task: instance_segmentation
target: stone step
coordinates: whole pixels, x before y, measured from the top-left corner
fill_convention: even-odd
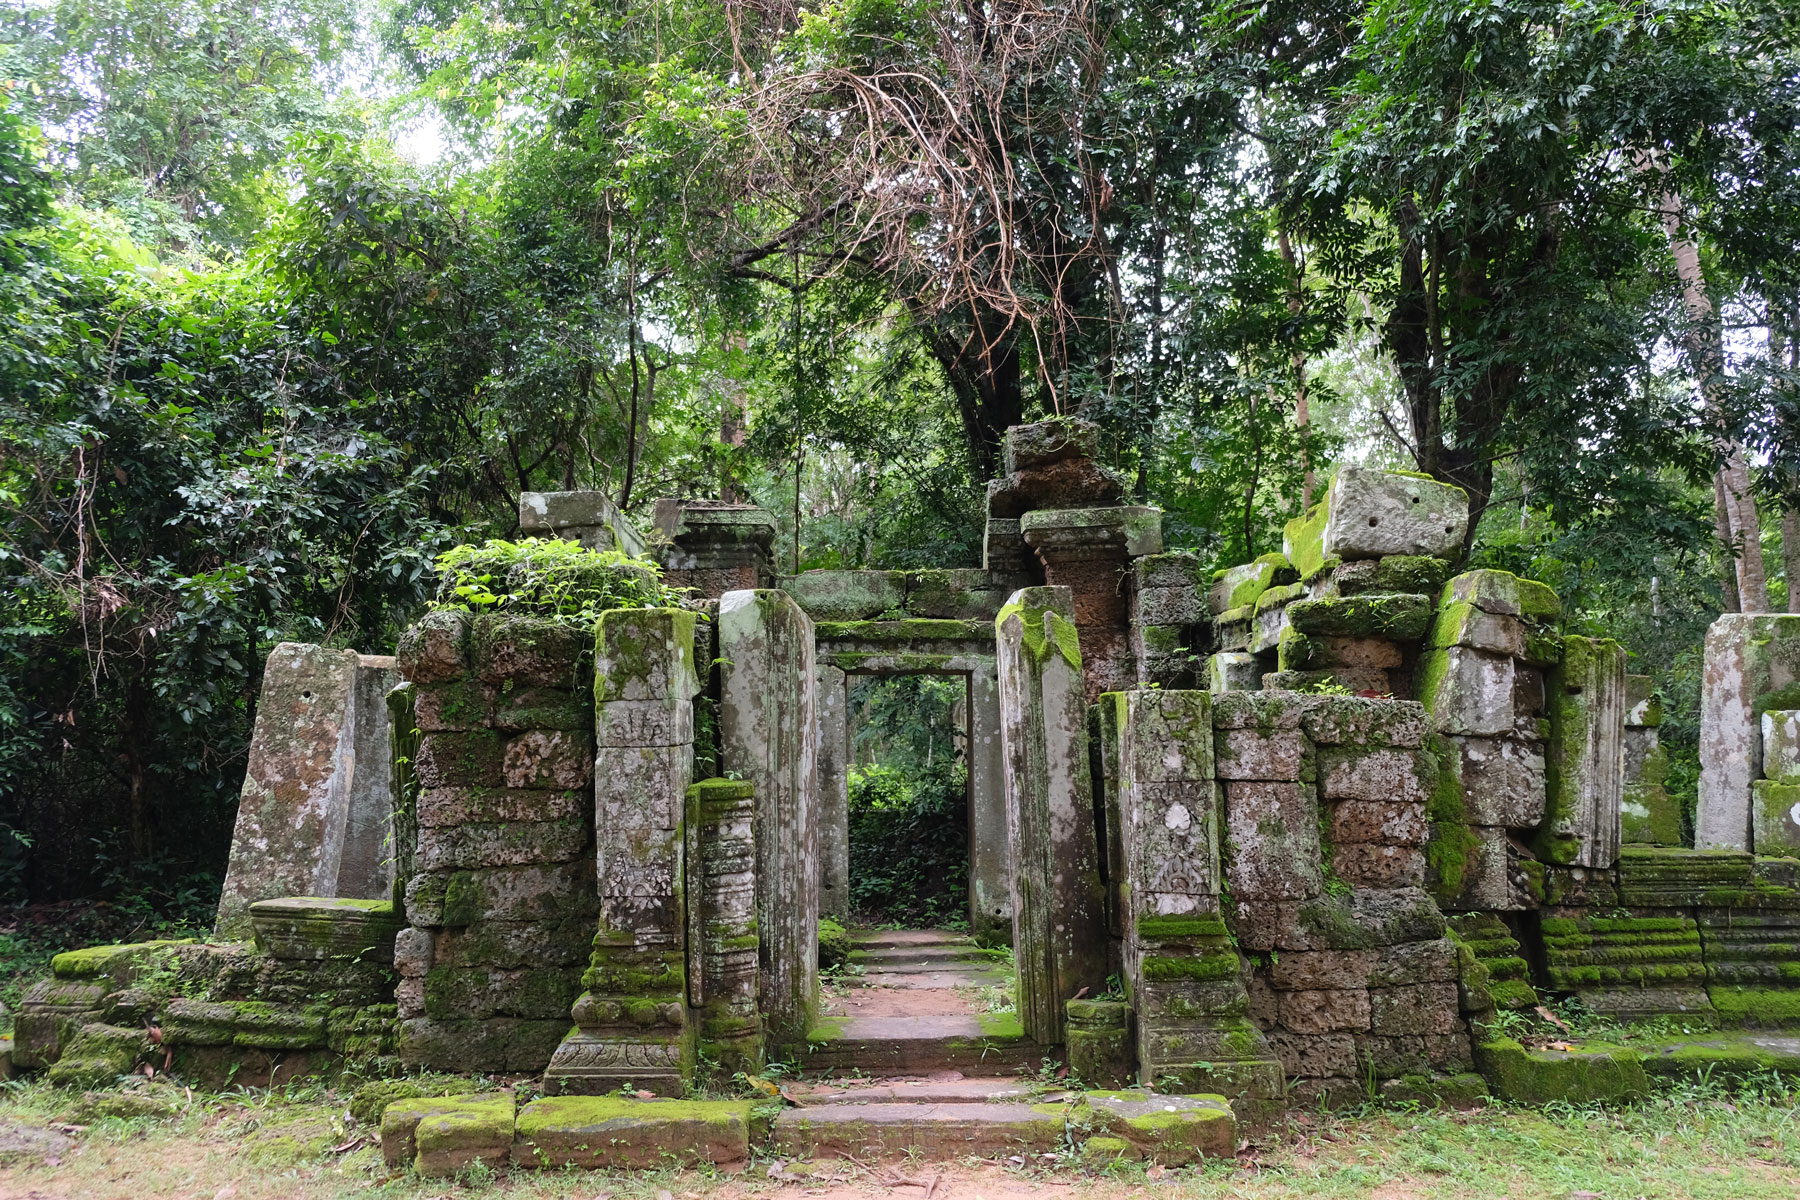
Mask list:
[[[869,972],[853,979],[852,986],[934,990],[1004,986],[1012,982],[1013,973],[998,969],[976,968],[947,969],[883,970]]]
[[[1015,1016],[982,1015],[978,1016],[829,1017],[808,1034],[806,1047],[800,1053],[804,1069],[811,1073],[852,1070],[888,1074],[955,1070],[971,1076],[1010,1076],[1022,1068],[1035,1069],[1049,1051],[1026,1038]]]
[[[784,1086],[783,1094],[801,1108],[832,1105],[888,1104],[1048,1103],[1062,1101],[1069,1093],[1063,1090],[1045,1090],[1022,1082],[998,1078],[965,1077],[961,1078],[902,1078],[861,1081],[797,1081]]]
[[[967,936],[942,930],[855,930],[849,934],[852,945],[860,949],[891,949],[905,947],[919,948],[934,946],[975,946],[974,942]]]
[[[784,1109],[774,1121],[774,1147],[779,1154],[798,1155],[886,1156],[915,1153],[934,1158],[1053,1152],[1062,1146],[1065,1125],[1064,1106],[1058,1103],[1035,1105],[1023,1103],[881,1103],[835,1104]]]
[[[964,946],[888,947],[852,950],[849,956],[850,963],[868,968],[896,969],[911,966],[927,967],[960,964],[983,965],[1004,965],[1003,959],[970,943]]]

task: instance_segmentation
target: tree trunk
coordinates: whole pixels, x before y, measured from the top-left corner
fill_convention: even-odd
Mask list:
[[[1681,340],[1704,405],[1715,429],[1715,448],[1722,458],[1715,474],[1716,525],[1725,554],[1730,555],[1733,579],[1727,593],[1727,611],[1766,612],[1770,607],[1760,543],[1760,522],[1742,444],[1729,427],[1725,404],[1725,369],[1721,318],[1708,293],[1696,241],[1682,230],[1683,204],[1678,193],[1670,189],[1658,199],[1659,214],[1682,287],[1687,326]],[[1735,607],[1729,603],[1733,590],[1738,601]]]

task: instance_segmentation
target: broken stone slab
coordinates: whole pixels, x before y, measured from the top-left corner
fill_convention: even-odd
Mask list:
[[[1043,587],[1018,590],[995,620],[1006,809],[1013,863],[1012,902],[1020,1020],[1027,1035],[1043,1044],[1062,1042],[1063,1003],[1084,988],[1098,993],[1108,972],[1109,957],[1088,751],[1087,702],[1073,596],[1066,587]]]
[[[1638,1052],[1621,1048],[1598,1050],[1529,1050],[1511,1038],[1499,1037],[1475,1043],[1474,1054],[1482,1073],[1500,1098],[1529,1104],[1615,1102],[1627,1101],[1649,1095],[1650,1085]]]
[[[1309,671],[1282,671],[1265,673],[1262,677],[1262,688],[1266,691],[1313,692],[1324,688],[1341,689],[1355,694],[1373,697],[1391,695],[1393,684],[1390,672],[1384,669],[1342,667]]]
[[[1624,779],[1623,727],[1626,651],[1615,641],[1569,636],[1565,638],[1565,658],[1552,680],[1550,710],[1552,732],[1548,754],[1555,766],[1549,777],[1546,817],[1536,843],[1539,856],[1545,862],[1594,868],[1610,868],[1618,861]]]
[[[1462,489],[1420,476],[1345,466],[1334,477],[1325,500],[1328,514],[1322,537],[1323,555],[1348,560],[1400,555],[1425,555],[1452,559],[1460,552],[1468,522],[1468,496]]]
[[[1315,580],[1316,596],[1351,596],[1369,592],[1408,593],[1437,595],[1442,589],[1448,574],[1448,564],[1441,558],[1416,555],[1392,555],[1377,559],[1365,559],[1335,563],[1329,572]]]
[[[1137,1091],[1096,1091],[1084,1092],[1078,1110],[1070,1116],[1071,1123],[1082,1124],[1120,1138],[1135,1148],[1140,1157],[1167,1166],[1189,1166],[1206,1158],[1231,1158],[1237,1151],[1237,1124],[1231,1105],[1223,1095],[1160,1095]]]
[[[1435,619],[1426,638],[1426,644],[1435,649],[1459,646],[1521,658],[1527,657],[1526,647],[1529,630],[1523,618],[1488,612],[1468,602],[1454,602],[1438,609]]]
[[[815,625],[790,595],[777,591],[732,591],[722,597],[717,625],[721,659],[720,735],[723,767],[754,785],[756,801],[755,836],[761,1006],[770,1036],[785,1044],[804,1038],[817,1009],[817,889],[799,884],[818,875],[820,798],[817,768],[817,671]]]
[[[257,947],[277,959],[292,961],[316,961],[342,959],[393,962],[395,938],[402,923],[391,900],[360,900],[344,898],[290,897],[259,901],[249,907]]]
[[[1725,614],[1712,623],[1706,635],[1701,704],[1700,737],[1701,770],[1696,819],[1695,847],[1704,850],[1748,850],[1752,848],[1752,784],[1762,763],[1760,714],[1770,709],[1785,710],[1800,707],[1800,614]]]
[[[518,1113],[510,1160],[515,1169],[623,1169],[736,1163],[748,1158],[752,1103],[738,1101],[646,1100],[608,1096],[552,1096],[530,1102]]]
[[[399,1100],[387,1106],[381,1116],[380,1135],[384,1161],[393,1169],[413,1165],[421,1176],[442,1177],[456,1174],[479,1163],[491,1168],[504,1166],[510,1159],[514,1131],[516,1098],[509,1091]]]
[[[388,837],[389,777],[386,693],[393,680],[394,660],[296,643],[280,643],[267,659],[230,858],[214,930],[218,938],[247,938],[252,933],[247,909],[253,901],[300,894],[381,900],[391,893],[391,879],[383,847]]]
[[[1439,603],[1444,609],[1464,602],[1485,613],[1502,616],[1526,618],[1535,621],[1555,621],[1561,617],[1561,601],[1547,585],[1501,570],[1481,569],[1460,574],[1449,581]]]
[[[1020,520],[1020,530],[1027,543],[1042,555],[1060,550],[1103,546],[1133,558],[1162,552],[1161,509],[1143,506],[1039,509],[1025,514]]]

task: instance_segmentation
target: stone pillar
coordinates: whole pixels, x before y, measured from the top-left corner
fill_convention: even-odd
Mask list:
[[[1061,1043],[1065,1001],[1084,988],[1097,995],[1107,974],[1108,951],[1088,751],[1087,708],[1073,597],[1066,587],[1027,588],[1015,593],[997,617],[997,656],[1009,834],[1013,863],[1012,899],[1019,1016],[1026,1035],[1042,1044]]]
[[[398,660],[410,683],[418,742],[411,766],[417,782],[415,862],[403,896],[408,925],[395,940],[400,1057],[406,1066],[441,1070],[542,1071],[565,1032],[593,935],[594,893],[591,851],[592,691],[584,657],[590,634],[564,623],[527,616],[433,612],[401,636]]]
[[[788,593],[772,590],[732,590],[721,597],[718,624],[721,682],[720,722],[722,759],[727,772],[749,781],[756,790],[756,876],[761,1003],[768,1035],[781,1047],[795,1046],[808,1035],[817,1007],[817,952],[819,844],[816,701],[817,669],[814,624]]]
[[[771,582],[774,574],[771,552],[777,529],[773,516],[758,506],[710,501],[658,499],[654,511],[654,526],[667,542],[660,550],[665,582],[671,587],[692,589],[696,598],[717,598],[730,590],[763,588]]]
[[[1047,586],[1067,588],[1071,596],[1073,620],[1083,647],[1086,701],[1092,703],[1102,692],[1126,689],[1136,684],[1137,671],[1130,626],[1130,563],[1133,558],[1161,551],[1161,510],[1136,506],[1074,509],[1042,509],[1026,513],[1019,522],[1023,536],[1042,561]]]
[[[1194,648],[1211,634],[1207,596],[1199,589],[1199,558],[1190,552],[1173,552],[1142,557],[1133,562],[1134,582],[1131,591],[1131,627],[1138,687],[1189,688],[1201,685],[1200,657]]]
[[[616,550],[633,557],[643,557],[646,547],[642,532],[613,503],[608,495],[598,490],[559,492],[522,492],[519,500],[518,517],[521,534],[528,536],[557,538],[576,542],[589,549]]]
[[[388,838],[387,711],[383,696],[394,680],[394,660],[307,644],[281,643],[267,659],[226,879],[218,909],[215,935],[226,940],[251,936],[248,907],[254,901],[291,896],[386,899],[392,886],[385,847]]]
[[[1624,795],[1622,807],[1622,840],[1627,843],[1644,843],[1675,847],[1683,845],[1682,823],[1677,803],[1666,791],[1667,756],[1660,745],[1661,703],[1652,690],[1652,679],[1648,676],[1628,675],[1624,732]]]
[[[1618,862],[1624,778],[1625,652],[1615,641],[1566,636],[1563,661],[1548,680],[1550,727],[1548,807],[1538,841],[1539,854],[1545,861],[1563,865],[1609,869]]]
[[[848,806],[849,731],[847,717],[847,684],[845,671],[826,663],[818,667],[817,699],[818,723],[819,830],[819,890],[821,915],[843,921],[849,914],[849,855]]]
[[[991,662],[971,672],[969,679],[968,733],[970,917],[972,933],[978,943],[987,947],[1010,944],[1012,937],[1011,863],[998,677]]]
[[[1800,614],[1724,614],[1715,621],[1706,634],[1700,730],[1700,769],[1695,848],[1707,850],[1752,850],[1752,786],[1763,758],[1759,712],[1800,707]]]
[[[602,613],[595,648],[595,754],[593,803],[600,916],[589,967],[581,979],[587,991],[575,1001],[571,1015],[577,1027],[560,1044],[544,1078],[546,1092],[602,1094],[624,1087],[681,1097],[692,1072],[694,1046],[687,1019],[686,815],[693,760],[693,700],[699,689],[693,658],[695,613],[672,609],[628,609]]]
[[[689,937],[690,1000],[698,1011],[700,1051],[726,1078],[739,1071],[755,1073],[763,1064],[762,1026],[758,1004],[758,942],[755,905],[754,789],[749,783],[712,778],[695,784],[687,792],[689,859],[699,867],[690,873],[692,904]]]
[[[1105,695],[1101,701],[1102,723],[1115,741],[1109,757],[1116,760],[1126,979],[1137,1017],[1137,1078],[1146,1085],[1188,1091],[1215,1091],[1264,1103],[1281,1097],[1282,1071],[1260,1031],[1243,1016],[1248,1006],[1237,955],[1221,916],[1221,806],[1215,774],[1212,703],[1207,692],[1143,690]]]
[[[417,867],[418,801],[420,790],[413,767],[420,741],[415,714],[417,687],[409,682],[400,682],[384,697],[389,716],[388,745],[390,815],[389,820],[389,846],[392,858],[392,892],[397,914],[404,920],[406,913],[404,896]]]

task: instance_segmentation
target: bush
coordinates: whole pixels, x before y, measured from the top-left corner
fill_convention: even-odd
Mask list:
[[[852,910],[868,922],[967,928],[967,766],[955,758],[926,769],[910,780],[895,769],[877,765],[854,768],[849,777],[850,898]]]

